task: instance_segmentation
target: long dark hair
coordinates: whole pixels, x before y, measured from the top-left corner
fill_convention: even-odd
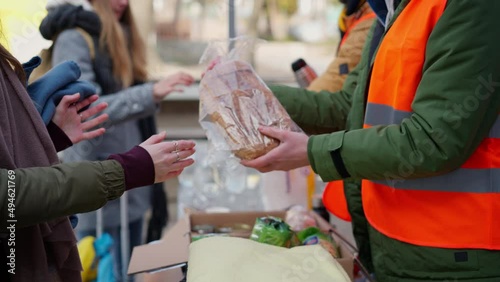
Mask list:
[[[0,42],[0,63],[4,63],[5,62],[9,64],[13,69],[18,77],[23,84],[26,80],[26,76],[23,68],[21,64]],[[0,23],[0,39],[1,37],[2,39],[3,35],[1,28],[1,21]]]

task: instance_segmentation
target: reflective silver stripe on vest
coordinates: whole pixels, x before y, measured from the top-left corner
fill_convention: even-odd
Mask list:
[[[372,126],[380,125],[384,125],[399,124],[403,121],[404,118],[409,118],[412,114],[412,112],[403,111],[399,110],[395,110],[393,107],[385,105],[372,103],[368,103],[366,110],[365,120],[365,124]]]
[[[382,125],[401,124],[404,118],[409,118],[412,114],[412,112],[397,110],[390,106],[380,104],[372,103],[368,103],[366,110],[365,120],[364,123],[371,126]],[[500,138],[500,116],[499,116],[491,129],[488,138]]]
[[[373,182],[400,189],[433,191],[458,192],[485,193],[500,193],[500,168],[490,169],[469,169],[461,168],[447,174],[433,177],[407,180],[397,179],[377,180]]]

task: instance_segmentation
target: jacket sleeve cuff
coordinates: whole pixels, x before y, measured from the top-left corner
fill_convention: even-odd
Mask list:
[[[149,100],[151,104],[156,110],[157,103],[155,103],[153,94],[154,90],[154,83],[150,82],[146,82],[148,83],[141,84],[144,89],[143,92],[145,96],[144,97],[148,102]]]
[[[111,155],[108,159],[117,160],[122,166],[124,171],[125,177],[125,184],[126,190],[130,190],[130,189],[154,184],[155,174],[154,164],[152,159],[148,152],[143,148],[139,146],[135,146],[135,147],[125,153],[119,154],[115,154]]]
[[[122,165],[118,161],[114,160],[105,160],[107,161],[98,162],[102,166],[100,169],[105,175],[103,187],[105,187],[106,198],[107,202],[118,198],[124,193],[125,189],[124,170]]]
[[[56,124],[51,121],[50,121],[47,126],[48,131],[52,141],[55,147],[57,152],[61,151],[73,145],[72,141],[69,138]]]
[[[308,156],[312,169],[321,177],[324,182],[343,179],[350,177],[349,173],[346,169],[341,153],[341,152],[345,131],[340,131],[330,134],[316,135],[310,137],[308,143]]]

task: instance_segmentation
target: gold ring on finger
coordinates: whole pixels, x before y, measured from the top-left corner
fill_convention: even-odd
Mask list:
[[[180,155],[178,151],[175,151],[176,155],[176,162],[179,162],[180,160]]]
[[[178,152],[179,151],[178,142],[176,141],[174,141],[175,152]]]

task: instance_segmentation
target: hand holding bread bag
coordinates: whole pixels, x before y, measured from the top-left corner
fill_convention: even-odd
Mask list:
[[[248,48],[248,39],[236,39],[244,41],[240,46],[236,45],[226,56],[222,56],[205,74],[200,83],[200,123],[205,130],[208,138],[213,144],[216,150],[225,150],[233,152],[239,158],[245,160],[251,160],[263,155],[279,145],[279,141],[261,134],[257,128],[263,125],[276,127],[280,129],[300,132],[301,130],[291,119],[289,115],[249,64],[241,60],[237,59],[242,50]],[[222,50],[213,46],[208,47],[202,60],[207,58],[206,54],[214,54],[213,49]]]

